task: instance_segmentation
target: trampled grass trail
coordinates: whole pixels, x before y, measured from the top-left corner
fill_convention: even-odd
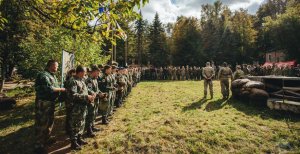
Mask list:
[[[109,125],[96,125],[103,130],[97,134],[96,138],[86,140],[90,143],[77,153],[173,153],[265,153],[300,153],[300,116],[286,112],[272,111],[265,107],[260,107],[230,99],[225,101],[221,99],[220,86],[218,81],[214,82],[215,97],[211,100],[203,100],[203,81],[177,81],[175,82],[141,82],[135,87],[123,106],[117,110],[113,116]],[[33,145],[34,101],[34,97],[29,97],[19,101],[18,107],[12,111],[1,112],[0,117],[0,153],[32,153]],[[67,152],[76,153],[69,150],[69,141],[65,141],[64,132],[64,114],[58,110],[56,114],[54,133],[61,141],[57,146],[50,148],[50,153],[65,153]]]

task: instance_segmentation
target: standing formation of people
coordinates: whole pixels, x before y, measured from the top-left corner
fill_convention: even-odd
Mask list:
[[[47,153],[46,149],[48,145],[53,144],[56,140],[50,136],[54,122],[55,103],[61,95],[65,103],[66,119],[66,133],[70,138],[71,144],[71,148],[75,150],[80,150],[82,145],[88,144],[82,137],[85,132],[87,137],[95,137],[95,132],[100,131],[95,125],[96,116],[100,116],[102,124],[109,124],[108,116],[112,116],[116,108],[121,107],[125,99],[131,91],[131,89],[141,80],[141,69],[136,67],[124,68],[118,67],[116,63],[112,65],[101,66],[93,65],[88,69],[86,67],[80,66],[69,71],[64,84],[64,88],[61,88],[55,75],[59,63],[53,60],[49,60],[45,70],[38,75],[35,84],[36,94],[35,113],[35,134],[36,138],[35,151],[37,153]]]
[[[205,67],[191,66],[187,66],[189,65],[185,66],[181,66],[175,67],[176,66],[158,67],[142,67],[141,70],[142,75],[142,80],[202,80],[204,76],[203,76],[202,72],[204,68]],[[226,64],[230,69],[235,70],[244,71],[243,75],[250,76],[265,76],[269,75],[282,76],[296,77],[300,77],[300,63],[296,66],[284,65],[276,65],[276,64],[264,66],[262,65],[250,65],[246,64],[240,65],[236,65],[235,69],[230,65]],[[219,72],[220,70],[223,66],[221,65],[216,66],[213,62],[210,62],[210,65],[214,71],[215,72]],[[215,75],[212,79],[219,79],[219,75]]]
[[[201,72],[201,68],[195,66],[191,67],[187,65],[188,66],[174,67],[176,66],[161,67],[155,68],[157,67],[142,67],[142,80],[201,80],[202,76]]]
[[[60,98],[65,102],[66,120],[65,127],[66,133],[70,138],[71,144],[71,148],[75,150],[80,150],[82,145],[88,144],[82,137],[85,132],[87,137],[95,137],[95,132],[100,131],[95,125],[96,117],[100,115],[102,124],[109,124],[109,116],[112,116],[116,108],[122,106],[124,100],[135,86],[142,80],[199,80],[204,79],[204,97],[206,100],[207,94],[207,89],[209,88],[211,99],[214,97],[213,84],[213,79],[220,79],[221,91],[224,99],[229,99],[229,93],[230,81],[240,79],[254,72],[260,72],[259,66],[253,67],[249,65],[237,65],[234,73],[228,64],[224,61],[223,66],[217,67],[209,62],[203,68],[186,66],[178,67],[162,67],[158,68],[152,67],[132,67],[126,68],[118,67],[117,62],[111,65],[101,66],[93,65],[88,69],[81,65],[76,68],[69,71],[64,82],[64,88],[61,88],[55,75],[58,68],[58,63],[54,60],[49,60],[44,71],[38,74],[35,85],[36,92],[35,109],[35,130],[36,140],[35,149],[36,153],[46,153],[46,149],[47,145],[53,144],[56,140],[50,136],[54,122],[55,102]],[[294,68],[295,72],[300,71],[300,65]]]
[[[266,76],[270,75],[281,76],[300,77],[300,64],[296,65],[298,66],[286,65],[273,64],[271,65],[261,65],[255,64],[257,65],[251,65],[243,64],[240,68],[244,71],[245,75],[258,76]]]

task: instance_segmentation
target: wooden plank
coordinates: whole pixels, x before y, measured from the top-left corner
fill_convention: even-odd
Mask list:
[[[295,95],[300,97],[300,93],[292,92],[294,91],[284,90],[285,94],[287,93],[288,94]]]
[[[293,105],[300,106],[300,102],[285,100],[284,101],[279,99],[278,99],[271,98],[266,101],[270,102],[269,101],[271,102],[280,103]]]
[[[284,90],[299,91],[300,91],[300,87],[283,87]]]
[[[286,99],[290,99],[298,101],[300,101],[300,97],[289,96],[285,95],[284,96],[280,94],[269,94],[275,96]]]

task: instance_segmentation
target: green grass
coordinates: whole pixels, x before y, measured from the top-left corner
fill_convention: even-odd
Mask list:
[[[32,87],[19,87],[15,88],[11,90],[9,90],[5,92],[6,96],[11,97],[19,98],[33,96],[34,94],[34,88]]]
[[[214,82],[215,99],[211,100],[203,100],[203,81],[199,82],[189,81],[179,81],[177,82],[142,82],[135,88],[127,99],[125,105],[117,110],[108,126],[99,125],[103,130],[97,134],[96,138],[88,140],[90,144],[84,147],[84,149],[77,153],[300,153],[300,116],[286,112],[272,111],[265,107],[259,107],[232,99],[225,101],[221,99],[219,82]],[[16,110],[23,110],[19,113],[9,112],[6,114],[1,113],[0,118],[1,122],[0,133],[1,140],[0,147],[0,153],[30,153],[30,150],[24,151],[18,151],[24,148],[31,149],[33,131],[32,127],[33,123],[32,116],[33,110],[32,101],[28,101],[25,106],[19,106]],[[14,122],[17,117],[27,115],[27,119],[23,117],[19,122]],[[62,123],[60,118],[55,123]],[[20,143],[30,141],[21,146]],[[20,144],[13,146],[14,143]]]

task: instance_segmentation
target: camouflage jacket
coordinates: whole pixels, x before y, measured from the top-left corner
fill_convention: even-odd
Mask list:
[[[36,95],[37,99],[52,101],[56,100],[58,98],[59,94],[59,92],[54,92],[53,89],[55,88],[59,88],[59,84],[57,79],[55,75],[54,74],[47,71],[42,71],[44,72],[39,73],[36,79],[35,84]]]
[[[245,75],[243,71],[241,70],[237,70],[234,72],[233,79],[233,80],[240,79],[244,78]]]
[[[232,79],[233,78],[233,74],[231,69],[228,67],[223,67],[219,70],[218,74],[218,78],[221,79],[227,79],[231,78]]]
[[[71,89],[67,89],[69,96],[74,104],[78,104],[85,105],[88,103],[88,89],[85,82],[84,78],[73,77],[71,81],[70,80],[69,87]]]
[[[114,82],[111,76],[106,74],[104,74],[104,75],[99,81],[98,79],[99,88],[101,92],[108,92],[114,90]]]
[[[88,90],[88,94],[92,95],[94,94],[98,94],[100,92],[98,84],[97,78],[93,78],[89,77],[86,81],[86,83]]]
[[[215,76],[215,72],[213,68],[214,67],[209,67],[211,66],[207,67],[204,67],[202,70],[202,76],[206,79],[207,78],[211,78],[211,79]]]

